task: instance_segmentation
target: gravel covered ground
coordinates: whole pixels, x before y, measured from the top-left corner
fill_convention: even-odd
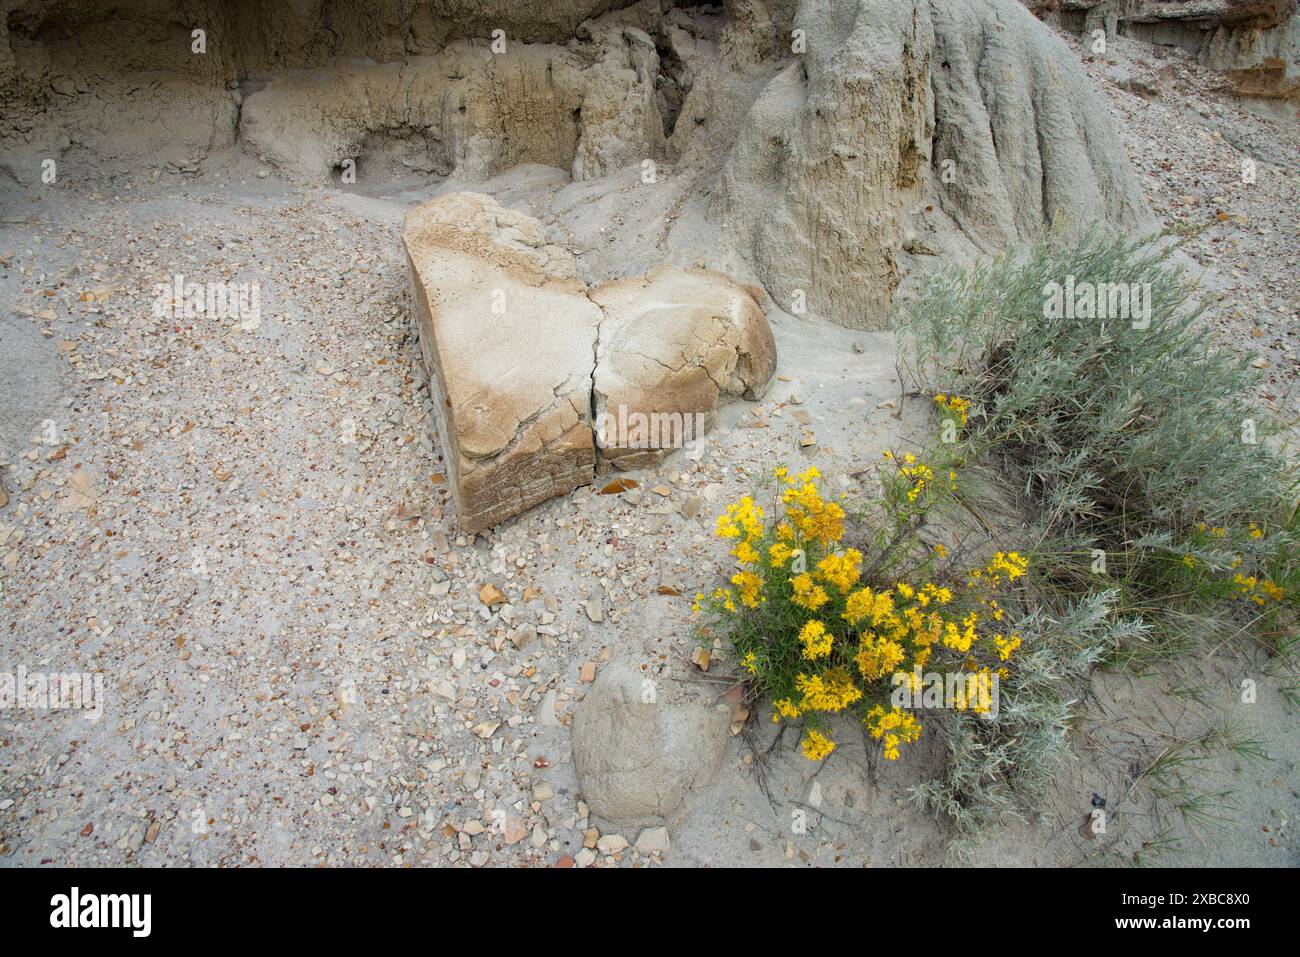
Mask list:
[[[1184,248],[1194,261],[1212,271],[1202,278],[1208,294],[1219,299],[1209,315],[1220,344],[1248,352],[1265,380],[1264,398],[1277,410],[1293,417],[1300,408],[1300,181],[1300,106],[1273,101],[1245,103],[1225,93],[1223,74],[1199,66],[1183,54],[1120,38],[1110,42],[1107,57],[1083,57],[1089,73],[1109,96],[1130,159],[1139,174],[1151,209],[1166,225],[1192,235]],[[1087,50],[1076,40],[1069,41],[1083,56]]]
[[[795,858],[786,833],[737,813],[734,793],[717,814],[674,831],[672,849],[645,854],[625,846],[639,835],[595,831],[578,796],[567,740],[573,704],[598,668],[616,656],[642,663],[668,690],[691,680],[688,597],[711,578],[726,549],[709,537],[713,516],[762,464],[809,456],[841,486],[910,426],[890,415],[898,392],[889,340],[774,316],[782,366],[764,403],[734,405],[698,463],[677,455],[628,494],[575,493],[471,542],[455,534],[406,296],[395,205],[282,184],[245,158],[225,156],[192,173],[143,174],[125,181],[4,194],[0,227],[0,398],[5,404],[0,443],[0,660],[33,671],[103,673],[106,683],[102,720],[71,711],[0,712],[0,862],[6,866],[118,864],[483,864],[775,863]],[[1267,365],[1269,401],[1294,404],[1299,344],[1297,124],[1281,128],[1213,92],[1214,75],[1121,42],[1113,58],[1088,67],[1109,94],[1155,211],[1170,223],[1214,223],[1187,247],[1225,301],[1213,314],[1219,336]],[[153,285],[175,275],[261,284],[258,322],[155,317]],[[885,835],[909,853],[880,853],[881,835],[847,828],[799,847],[798,862],[859,864],[936,859],[938,839],[921,815],[894,815],[914,836]],[[1256,151],[1256,182],[1242,183],[1241,158]],[[483,602],[484,585],[504,592],[506,605]],[[1294,762],[1283,777],[1294,808]]]
[[[736,406],[699,463],[678,456],[631,493],[604,496],[581,490],[471,543],[454,532],[406,299],[406,279],[393,218],[354,216],[355,198],[276,186],[238,160],[233,170],[120,184],[110,192],[69,189],[10,207],[2,285],[11,359],[59,388],[9,397],[30,428],[12,441],[4,477],[12,499],[1,515],[4,657],[33,671],[102,672],[108,681],[102,720],[69,711],[7,711],[0,720],[0,860],[7,864],[499,863],[595,859],[598,848],[576,794],[566,729],[575,697],[617,647],[659,672],[687,672],[690,596],[711,574],[717,551],[705,522],[745,485],[745,469],[786,456],[816,427],[782,411],[801,378],[784,374],[764,404]],[[174,274],[261,283],[260,322],[154,317],[154,284]],[[835,399],[795,400],[871,409],[888,398],[865,383],[893,376],[886,351],[864,360],[841,329],[803,351],[824,376],[848,381]],[[823,445],[819,461],[860,468],[848,445],[872,433],[859,427],[845,432],[844,456]],[[490,608],[479,596],[486,584],[503,591],[509,604]],[[835,334],[845,361],[826,369]]]

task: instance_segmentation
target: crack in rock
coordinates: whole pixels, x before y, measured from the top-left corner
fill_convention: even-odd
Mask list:
[[[651,465],[672,449],[701,441],[715,420],[720,399],[762,395],[776,367],[775,343],[763,312],[751,291],[718,272],[670,267],[588,288],[577,279],[574,254],[546,241],[540,223],[481,194],[453,192],[409,211],[403,235],[424,357],[459,523],[467,533],[489,527],[548,499],[593,482],[597,472]]]

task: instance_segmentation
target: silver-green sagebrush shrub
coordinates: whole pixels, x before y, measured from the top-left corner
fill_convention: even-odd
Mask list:
[[[963,460],[996,467],[1029,522],[1032,540],[1057,557],[1051,564],[1052,583],[1074,596],[1112,587],[1120,590],[1119,608],[1157,602],[1216,614],[1230,609],[1280,628],[1280,606],[1294,606],[1297,484],[1276,420],[1257,399],[1255,375],[1244,359],[1215,349],[1201,321],[1206,304],[1193,302],[1194,287],[1170,259],[1173,249],[1158,238],[1132,239],[1088,234],[1072,246],[1045,239],[1019,261],[1007,255],[970,270],[949,270],[935,276],[919,298],[901,309],[898,321],[916,388],[940,399],[941,416],[955,398],[970,406],[954,444]]]
[[[1299,582],[1297,480],[1281,426],[1258,400],[1256,376],[1243,358],[1215,349],[1202,322],[1207,305],[1194,299],[1195,287],[1171,259],[1174,247],[1163,237],[1132,239],[1093,232],[1070,244],[1051,236],[1019,255],[1011,253],[970,269],[949,268],[931,277],[916,299],[900,305],[895,321],[911,386],[934,402],[946,459],[961,473],[984,476],[1024,534],[1024,550],[1033,557],[1030,612],[1016,624],[1024,636],[1023,664],[1003,686],[997,715],[946,714],[942,720],[951,760],[943,776],[915,790],[917,800],[953,820],[960,850],[988,824],[1031,804],[1063,753],[1075,699],[1088,672],[1099,663],[1150,664],[1194,647],[1196,638],[1252,630],[1284,654],[1295,636]]]

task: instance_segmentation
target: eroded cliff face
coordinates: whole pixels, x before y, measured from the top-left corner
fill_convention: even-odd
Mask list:
[[[523,162],[561,167],[576,181],[599,180],[622,170],[662,163],[699,181],[696,199],[783,309],[815,313],[858,328],[882,328],[911,253],[951,245],[984,252],[1032,235],[1057,218],[1134,228],[1147,218],[1139,191],[1109,120],[1069,49],[1015,0],[725,0],[724,4],[610,0],[392,0],[382,3],[268,0],[230,5],[210,0],[135,0],[131,2],[5,0],[0,17],[0,174],[24,183],[36,181],[47,158],[73,179],[165,164],[193,170],[213,151],[241,148],[302,182],[325,184],[346,169],[372,176],[410,174],[474,184]]]
[[[1089,37],[1100,29],[1110,36],[1122,35],[1158,46],[1182,49],[1204,65],[1225,72],[1232,87],[1239,93],[1253,96],[1286,99],[1300,98],[1300,27],[1296,0],[1026,0],[1026,5],[1039,16]]]
[[[747,114],[722,171],[725,216],[771,294],[787,310],[807,309],[851,326],[884,327],[906,250],[944,245],[952,228],[977,249],[988,251],[1031,236],[1057,221],[1079,224],[1102,220],[1121,227],[1138,226],[1147,218],[1140,191],[1103,106],[1088,90],[1088,80],[1064,44],[1020,6],[995,0],[933,0],[929,2],[804,0],[793,22],[804,33],[808,49],[765,85]]]

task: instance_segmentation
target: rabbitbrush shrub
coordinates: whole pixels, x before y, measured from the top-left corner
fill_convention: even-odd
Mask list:
[[[795,476],[782,465],[774,470],[775,489],[764,504],[749,495],[730,505],[717,522],[717,535],[736,542],[730,553],[738,568],[727,585],[696,596],[695,611],[702,616],[702,638],[726,637],[757,693],[773,702],[773,722],[798,721],[802,727],[802,752],[812,760],[822,760],[836,748],[829,726],[830,715],[855,714],[887,759],[897,760],[902,746],[916,741],[923,727],[910,707],[900,707],[901,695],[922,697],[927,674],[956,676],[950,687],[930,688],[930,694],[949,693],[951,708],[978,715],[990,712],[998,681],[1008,676],[1008,663],[1023,641],[1003,606],[1029,565],[1020,553],[998,551],[959,580],[951,575],[946,547],[927,545],[918,534],[932,509],[957,490],[956,472],[936,469],[909,452],[901,461],[888,452],[873,534],[860,542],[861,548],[845,545],[846,511],[841,502],[823,498],[815,466]]]

